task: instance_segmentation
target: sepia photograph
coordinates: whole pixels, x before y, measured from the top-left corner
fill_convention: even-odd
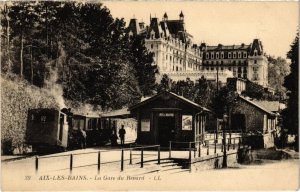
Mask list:
[[[1,133],[1,191],[214,191],[299,190],[299,1],[112,1],[107,0],[43,1],[0,1],[1,39],[0,59],[1,75],[0,83]]]

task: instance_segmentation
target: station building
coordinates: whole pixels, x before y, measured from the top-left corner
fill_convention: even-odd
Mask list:
[[[171,92],[162,92],[139,103],[133,106],[129,109],[132,116],[137,119],[137,143],[142,144],[159,144],[162,146],[169,146],[169,141],[190,142],[199,141],[205,132],[206,120],[207,114],[211,112],[207,109],[183,97]]]

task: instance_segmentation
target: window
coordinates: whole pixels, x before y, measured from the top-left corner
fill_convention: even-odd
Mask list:
[[[254,60],[254,64],[257,64],[257,60]]]
[[[231,67],[228,67],[228,70],[231,71]]]
[[[228,53],[228,58],[231,58],[231,52]]]
[[[233,58],[236,58],[236,53],[234,52],[233,54]]]
[[[238,58],[241,58],[241,53],[239,52],[238,54]]]
[[[216,53],[216,59],[219,59],[219,53]]]
[[[153,49],[153,44],[151,44],[151,49]]]
[[[244,58],[247,58],[247,54],[248,53],[244,52]]]
[[[209,59],[209,53],[206,53],[206,59]]]
[[[222,51],[221,53],[221,57],[223,60],[224,56],[224,53]]]
[[[221,67],[221,70],[223,70],[223,67]]]
[[[214,59],[214,53],[212,51],[211,55],[211,59]]]

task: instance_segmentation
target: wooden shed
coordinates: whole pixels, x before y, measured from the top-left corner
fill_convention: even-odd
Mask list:
[[[137,143],[142,144],[159,144],[162,146],[167,146],[170,141],[180,141],[189,142],[196,141],[202,138],[204,131],[205,133],[206,115],[211,111],[185,98],[174,93],[165,91],[143,101],[129,108],[132,116],[136,118],[138,123],[137,128]]]

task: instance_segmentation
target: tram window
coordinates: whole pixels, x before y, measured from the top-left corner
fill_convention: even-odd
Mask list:
[[[49,112],[39,112],[41,113],[32,114],[31,117],[31,121],[33,121],[39,123],[53,122],[55,118],[53,113]]]
[[[84,120],[80,119],[77,119],[73,120],[73,130],[84,129]]]

